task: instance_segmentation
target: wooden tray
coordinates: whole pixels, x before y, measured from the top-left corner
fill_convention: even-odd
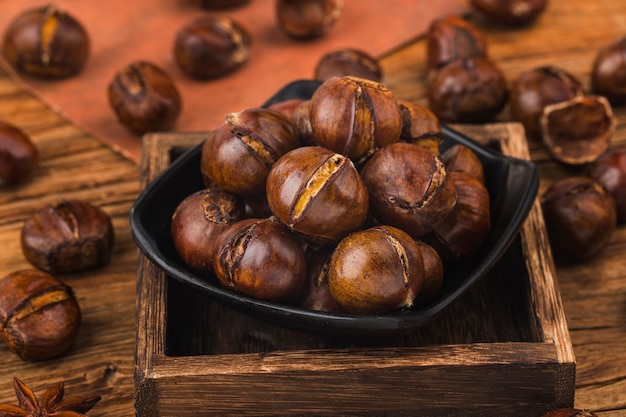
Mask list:
[[[138,417],[173,416],[500,416],[508,415],[538,416],[552,408],[574,406],[575,362],[539,202],[536,200],[518,238],[490,274],[460,300],[425,327],[402,336],[386,339],[345,339],[298,332],[263,322],[211,301],[205,296],[168,277],[140,254],[138,261],[137,301],[137,339],[135,359],[135,408]],[[143,187],[170,165],[175,158],[202,139],[202,134],[150,134],[144,138],[141,172]],[[521,125],[508,123],[483,126],[454,126],[459,130],[511,156],[530,159]]]

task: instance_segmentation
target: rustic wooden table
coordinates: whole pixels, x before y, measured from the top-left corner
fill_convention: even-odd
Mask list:
[[[61,197],[86,199],[100,206],[112,216],[116,234],[116,243],[112,261],[105,269],[63,277],[75,290],[83,311],[84,320],[77,343],[67,355],[59,359],[38,363],[22,362],[4,346],[0,346],[0,403],[15,403],[12,382],[14,376],[21,379],[39,394],[58,381],[65,381],[67,395],[101,395],[102,399],[88,415],[95,416],[132,416],[135,331],[135,289],[137,249],[131,237],[128,213],[139,191],[139,171],[137,166],[76,127],[20,87],[5,74],[0,72],[0,119],[13,123],[31,135],[40,152],[41,166],[33,180],[19,187],[0,190],[0,276],[30,266],[21,253],[19,236],[23,221],[34,209]],[[575,407],[592,409],[603,417],[626,416],[626,228],[622,226],[615,232],[609,245],[600,256],[584,263],[557,266],[559,284],[577,362]],[[491,56],[511,80],[524,70],[546,64],[557,64],[581,78],[589,92],[589,73],[596,50],[603,45],[626,34],[626,2],[607,0],[586,1],[582,0],[555,1],[536,24],[528,28],[506,29],[475,20],[488,36]],[[416,42],[382,58],[388,85],[399,97],[424,102],[423,42]],[[531,157],[537,163],[541,175],[540,192],[555,180],[574,173],[552,161],[540,143],[529,142]],[[626,147],[626,108],[615,108],[619,123],[612,142],[613,147]],[[498,120],[507,121],[511,118],[505,110]]]

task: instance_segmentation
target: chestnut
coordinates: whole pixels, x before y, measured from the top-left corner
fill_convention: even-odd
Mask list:
[[[63,78],[73,76],[80,72],[85,65],[89,56],[90,46],[89,36],[84,28],[78,20],[70,14],[51,4],[47,6],[26,10],[21,14],[10,24],[5,33],[2,53],[9,64],[22,73],[45,78]]]
[[[469,0],[472,7],[491,21],[505,25],[516,26],[529,24],[545,11],[549,0]]]
[[[231,9],[239,7],[248,4],[252,0],[200,0],[200,6],[205,9],[210,10],[214,10]]]
[[[425,235],[429,232],[452,211],[456,203],[456,194],[454,183],[449,180],[447,170],[439,157],[418,145],[402,142],[398,142],[386,146],[377,151],[365,165],[361,171],[361,175],[368,191],[372,215],[381,223],[400,228],[415,238]]]
[[[542,209],[551,246],[556,261],[574,261],[592,258],[607,246],[616,227],[616,212],[615,201],[605,188],[591,178],[575,176],[562,179],[551,184],[541,197]]]
[[[377,149],[387,144],[395,142],[399,139],[402,128],[402,113],[397,100],[390,90],[381,84],[372,81],[350,76],[345,76],[324,81],[312,96],[309,105],[309,114],[312,134],[318,144],[333,151],[349,157],[358,164],[372,154]]]
[[[434,247],[420,240],[416,240],[422,256],[424,267],[424,280],[422,288],[418,295],[414,301],[415,305],[425,306],[435,300],[442,291],[444,282],[444,264],[440,255]]]
[[[275,11],[277,26],[283,33],[292,38],[299,39],[305,39],[321,37],[327,33],[332,27],[341,14],[343,6],[343,0],[275,0]]]
[[[32,176],[39,164],[39,155],[38,150],[27,134],[12,124],[0,121],[0,187],[7,186],[12,186],[23,182]]]
[[[570,100],[546,106],[540,119],[543,142],[555,159],[569,165],[583,165],[594,161],[607,150],[616,127],[616,121],[610,104],[607,99],[601,96],[578,96]]]
[[[335,243],[363,225],[368,216],[368,192],[357,170],[349,158],[319,146],[307,146],[292,150],[279,159],[268,174],[266,189],[268,203],[274,215],[292,230],[302,235],[308,240],[324,245]]]
[[[115,74],[108,87],[108,99],[109,103],[120,122],[129,129],[137,133],[143,133],[151,131],[160,131],[172,129],[181,111],[181,96],[174,82],[168,73],[159,67],[147,61],[138,61],[126,65]]]
[[[271,219],[244,219],[229,226],[219,237],[213,263],[215,274],[221,285],[227,288],[262,300],[275,301],[293,301],[302,294],[306,277],[306,260],[300,243],[296,238],[283,224]]]
[[[216,78],[227,74],[242,66],[249,59],[250,53],[251,38],[247,30],[238,23],[227,17],[220,17],[206,16],[194,20],[185,25],[177,32],[174,43],[173,50],[175,61],[181,70],[189,77],[200,80]]]
[[[622,224],[626,223],[626,149],[614,149],[606,152],[590,165],[588,169],[588,175],[604,187],[614,198],[616,203],[618,224]]]
[[[81,322],[81,311],[72,288],[48,273],[38,270],[28,270],[15,271],[0,279],[0,337],[12,351],[24,360],[41,361],[61,356],[70,348],[76,339]]]
[[[353,48],[343,48],[328,52],[320,58],[314,70],[314,78],[318,80],[324,81],[334,77],[349,76],[353,76],[370,80],[377,82],[381,82],[383,77],[382,69],[376,58],[362,50]]]
[[[460,144],[455,144],[440,154],[440,156],[445,165],[448,172],[460,171],[468,174],[475,178],[482,183],[484,183],[484,168],[482,163],[478,156],[467,146]]]
[[[460,58],[430,74],[428,82],[428,99],[429,107],[440,120],[446,122],[469,123],[481,123],[491,121],[504,107],[508,97],[508,91],[506,79],[500,69],[491,61],[485,58],[478,57]]]
[[[228,114],[222,124],[209,133],[203,144],[201,152],[201,173],[221,188],[238,195],[247,196],[256,195],[264,192],[267,176],[274,163],[284,154],[300,145],[299,137],[291,121],[283,114],[275,110],[264,108],[250,108],[245,110]]]
[[[46,205],[32,213],[24,222],[21,232],[21,245],[23,253],[27,260],[36,267],[53,274],[64,274],[102,267],[108,263],[111,257],[114,240],[114,229],[109,215],[99,208],[87,202],[79,200],[62,200],[56,203]]]
[[[171,230],[172,240],[177,251],[184,263],[194,270],[206,275],[212,271],[212,262],[217,238],[229,225],[244,218],[245,211],[244,204],[240,197],[226,191],[215,188],[200,190],[191,194],[179,203],[172,217]]]
[[[455,16],[445,16],[436,19],[431,23],[426,34],[427,64],[428,68],[433,69],[437,69],[461,58],[478,57],[487,58],[487,41],[485,35],[472,23],[462,18]]]
[[[293,114],[296,110],[305,100],[303,99],[288,99],[271,104],[267,108],[278,111],[282,113],[289,118],[292,118]]]
[[[317,311],[332,313],[346,313],[343,308],[331,294],[327,276],[332,252],[328,250],[309,250],[305,253],[307,262],[307,268],[306,283],[304,289],[302,298],[298,301],[298,306],[307,309]]]
[[[431,110],[426,107],[414,102],[406,100],[399,100],[399,104],[402,112],[402,123],[401,140],[419,145],[426,148],[435,154],[439,154],[439,146],[443,141],[444,138],[439,120]]]
[[[594,60],[591,75],[591,82],[592,88],[595,94],[604,96],[614,105],[621,105],[626,104],[626,36],[607,45],[606,45],[599,50]]]
[[[310,104],[310,100],[306,100],[298,105],[294,110],[291,116],[291,120],[295,127],[297,131],[301,141],[302,145],[317,145],[312,131],[310,120],[310,112],[309,108]]]
[[[415,298],[421,290],[424,282],[424,265],[419,246],[408,234],[401,230],[390,226],[377,226],[350,234],[338,243],[332,255],[327,275],[328,283],[332,296],[347,312],[355,314],[381,314],[412,306]]]
[[[441,221],[434,226],[433,232],[437,239],[442,243],[448,257],[454,258],[461,257],[467,257],[477,252],[488,238],[491,228],[490,205],[490,198],[489,193],[484,184],[466,172],[456,171],[450,171],[449,176],[456,190],[456,204],[450,213]]]
[[[583,94],[582,83],[573,75],[557,66],[542,66],[522,72],[514,81],[512,85],[509,100],[510,112],[513,119],[521,123],[524,127],[526,136],[530,138],[537,138],[541,137],[540,119],[544,108],[549,105],[569,100]]]

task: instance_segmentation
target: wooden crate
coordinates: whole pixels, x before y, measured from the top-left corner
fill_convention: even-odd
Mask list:
[[[347,339],[315,335],[286,329],[253,318],[216,303],[167,276],[140,254],[138,262],[137,301],[137,339],[135,361],[135,408],[138,417],[182,416],[539,416],[551,408],[573,406],[575,379],[575,362],[539,203],[537,199],[518,238],[490,274],[461,299],[425,327],[398,337],[382,339]],[[203,138],[198,134],[158,134],[145,137],[142,165],[142,187],[146,185],[179,155]],[[456,126],[478,140],[499,147],[504,154],[529,159],[522,127],[516,124],[494,124],[480,127]]]

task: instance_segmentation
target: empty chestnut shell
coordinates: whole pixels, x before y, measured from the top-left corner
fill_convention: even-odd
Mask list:
[[[27,10],[16,18],[7,29],[4,36],[3,53],[6,60],[15,68],[21,72],[40,77],[49,78],[62,78],[72,76],[80,72],[83,68],[89,56],[90,44],[88,35],[83,26],[73,16],[53,5]]]
[[[249,59],[251,40],[250,35],[241,25],[229,18],[208,16],[194,20],[182,27],[177,33],[174,43],[174,55],[175,61],[182,71],[189,77],[202,80],[215,78],[223,76],[242,66]]]
[[[315,38],[325,35],[335,23],[341,14],[343,6],[343,0],[276,0],[275,5],[276,19],[278,27],[283,33],[292,38],[299,39]]]
[[[0,187],[16,185],[30,178],[38,166],[39,162],[38,150],[29,137],[20,129],[8,123],[0,121]]]
[[[482,14],[492,21],[497,23],[514,26],[527,24],[535,20],[545,9],[549,0],[470,0],[471,5]]]
[[[389,89],[377,82],[349,76],[345,76],[325,81],[313,94],[309,106],[309,113],[312,132],[314,138],[319,145],[338,153],[349,157],[358,164],[372,154],[375,150],[399,139],[402,128],[402,113],[397,100]]]
[[[626,223],[626,149],[615,149],[606,152],[590,165],[588,175],[604,187],[615,199],[617,211],[617,220],[619,224]]]
[[[415,238],[426,234],[452,211],[456,202],[456,194],[454,183],[449,180],[447,171],[440,158],[422,147],[410,143],[398,142],[384,147],[376,152],[362,169],[361,175],[368,191],[372,213],[378,222],[400,228]]]
[[[554,158],[564,163],[572,165],[579,165],[593,162],[603,153],[607,150],[616,127],[616,121],[611,106],[606,98],[599,96],[579,96],[570,100],[550,105],[545,107],[541,118],[542,140]]]
[[[471,123],[480,123],[487,122],[494,118],[505,106],[508,96],[507,82],[502,72],[493,62],[485,58],[477,57],[459,59],[448,64],[431,74],[428,81],[428,99],[429,107],[440,120],[446,122]]]
[[[323,244],[335,243],[363,225],[368,216],[368,192],[358,172],[351,161],[347,157],[318,146],[306,146],[289,152],[279,159],[269,173],[267,180],[266,192],[269,206],[276,217],[294,231],[315,242]]]
[[[201,190],[194,193],[185,198],[177,207],[172,217],[171,230],[172,240],[178,253],[187,266],[203,274],[209,274],[212,270],[212,264],[217,238],[228,226],[244,218],[245,211],[243,201],[237,196],[226,191],[214,188]]]
[[[487,43],[486,38],[482,32],[474,25],[470,22],[457,16],[444,16],[433,21],[428,30],[426,38],[427,58],[427,64],[430,69],[437,69],[458,59],[472,57],[487,57]]]
[[[314,71],[314,78],[318,80],[324,81],[334,77],[351,76],[367,79],[377,82],[382,82],[382,71],[381,67],[376,59],[367,53],[361,50],[352,48],[343,48],[324,54],[317,64]]]
[[[519,75],[512,85],[509,100],[510,111],[513,118],[524,126],[527,138],[539,138],[541,134],[540,119],[544,108],[549,105],[569,100],[581,95],[583,91],[581,82],[574,76],[568,72],[556,66],[543,66],[526,71]]]
[[[561,261],[574,261],[588,259],[596,255],[607,246],[616,227],[616,214],[615,201],[608,191],[594,180],[586,177],[569,177],[554,183],[544,192],[541,198],[542,208],[552,250],[556,260]]]
[[[626,36],[605,46],[599,50],[594,61],[591,76],[591,82],[594,93],[604,96],[614,105],[621,105],[626,104]]]
[[[118,71],[108,86],[108,100],[119,121],[134,132],[139,133],[170,130],[174,125],[181,111],[181,96],[174,82],[167,72],[152,63],[144,61],[139,61],[127,65]]]
[[[328,272],[328,283],[332,295],[346,311],[355,314],[380,314],[412,306],[415,298],[422,288],[424,281],[424,265],[419,246],[410,236],[401,230],[390,226],[378,226],[353,233],[341,241],[333,251]]]
[[[294,300],[302,294],[306,277],[306,260],[299,241],[295,237],[284,225],[272,219],[244,219],[229,226],[219,237],[213,263],[215,274],[222,286],[262,300],[277,301]]]
[[[201,153],[201,171],[204,176],[212,181],[219,187],[233,193],[244,196],[256,195],[264,192],[267,175],[274,164],[282,155],[299,146],[299,137],[291,121],[283,114],[277,111],[264,108],[251,108],[241,111],[228,114],[222,124],[208,135],[203,145]]]

